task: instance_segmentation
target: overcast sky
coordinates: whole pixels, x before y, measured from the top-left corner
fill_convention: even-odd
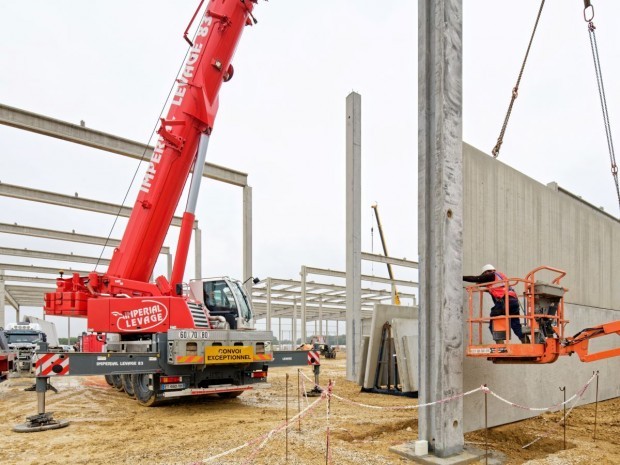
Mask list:
[[[361,1],[346,0],[272,1],[256,6],[257,26],[245,29],[234,59],[235,77],[221,88],[219,111],[207,156],[210,162],[248,173],[253,192],[254,275],[298,279],[301,265],[345,270],[345,98],[352,90],[362,94],[363,250],[380,252],[378,233],[371,239],[371,203],[378,202],[391,256],[417,259],[417,3],[411,0]],[[182,35],[198,1],[120,1],[32,0],[28,2],[2,2],[0,14],[0,102],[15,107],[107,132],[147,143],[187,48]],[[499,159],[544,184],[552,181],[616,216],[618,212],[582,2],[548,0],[545,7]],[[488,153],[495,144],[528,42],[540,1],[471,0],[464,2],[464,141]],[[133,160],[0,125],[0,181],[121,204],[138,162]],[[242,276],[242,198],[240,189],[205,179],[196,213],[203,232],[203,275]],[[0,222],[106,236],[113,222],[112,217],[0,198]],[[620,4],[611,0],[595,0],[595,21],[613,134],[620,119],[620,65],[618,58]],[[0,235],[0,246],[36,249],[99,256],[99,247]],[[364,264],[364,272],[387,276],[383,266]],[[111,236],[120,238],[126,221],[120,221]],[[0,262],[36,263],[12,257],[0,257]],[[398,278],[416,277],[401,269],[395,269]],[[177,229],[165,242],[174,248]],[[15,313],[7,306],[7,322],[14,321]],[[41,266],[70,266],[40,260]],[[127,204],[132,207],[136,190],[134,185]],[[26,314],[41,315],[41,310],[25,309]],[[166,271],[161,260],[155,272]],[[191,261],[187,277],[194,277]]]

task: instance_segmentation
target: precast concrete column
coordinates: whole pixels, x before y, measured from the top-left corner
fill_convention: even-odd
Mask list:
[[[347,380],[356,381],[359,355],[358,351],[361,341],[361,96],[353,91],[346,99],[346,344],[347,348],[346,375]]]
[[[319,323],[319,334],[322,338],[324,336],[323,331],[323,323],[322,304],[322,296],[320,296],[319,299],[319,317],[318,315]]]
[[[278,319],[279,337],[278,339],[279,341],[280,350],[282,350],[281,345],[282,347],[282,339],[283,335],[282,328],[282,319],[280,316]]]
[[[306,313],[306,282],[307,276],[306,267],[302,266],[300,274],[301,276],[301,343],[304,344],[307,342]]]
[[[267,325],[266,327],[267,331],[271,331],[271,319],[272,315],[271,298],[271,278],[267,278],[266,288],[267,294],[266,310],[267,316]],[[281,323],[281,317],[280,319],[280,325]]]
[[[4,271],[0,269],[0,327],[5,328],[5,305],[6,293]],[[16,320],[19,321],[19,319]]]
[[[339,339],[339,320],[336,320],[336,345],[338,345]]]
[[[172,274],[172,268],[173,264],[172,255],[169,251],[166,255],[167,265],[167,273],[168,279],[170,279]]]
[[[292,335],[293,347],[296,343],[297,335],[297,299],[295,296],[294,301],[293,315],[292,322]]]
[[[196,220],[194,227],[195,263],[195,279],[199,279],[202,278],[202,243],[201,230],[198,226],[198,222]]]
[[[420,342],[419,359],[419,402],[423,404],[459,394],[463,389],[462,278],[462,24],[462,0],[420,0],[418,20],[418,159],[419,163],[418,186],[420,312],[419,327]],[[462,398],[419,410],[419,438],[429,441],[429,446],[436,456],[445,457],[462,452],[464,443]]]
[[[252,275],[252,187],[247,185],[243,187],[243,282],[247,281],[246,288],[250,297],[253,284],[251,279]]]

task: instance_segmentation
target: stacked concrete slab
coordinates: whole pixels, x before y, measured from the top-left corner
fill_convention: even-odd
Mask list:
[[[567,275],[562,282],[569,290],[565,297],[565,314],[568,320],[567,334],[572,335],[587,327],[620,319],[620,287],[617,283],[620,272],[620,221],[554,184],[543,185],[469,145],[464,144],[464,201],[463,270],[465,274],[479,274],[482,264],[491,263],[508,276],[521,277],[540,265],[549,265],[566,271]],[[526,406],[545,407],[562,401],[562,393],[558,388],[566,386],[568,396],[580,389],[592,375],[593,371],[599,370],[599,400],[620,396],[620,357],[584,364],[574,355],[548,365],[495,365],[483,359],[464,358],[464,391],[485,384],[505,398]],[[489,425],[500,425],[535,415],[538,413],[512,407],[489,397]],[[484,427],[483,395],[475,394],[464,399],[464,431],[470,431]],[[618,336],[608,336],[591,342],[592,350],[618,347]],[[595,391],[591,387],[578,404],[594,402]],[[468,304],[464,299],[464,312]]]
[[[418,331],[418,311],[417,307],[377,304],[374,309],[369,335],[367,335],[368,343],[367,350],[362,346],[362,364],[365,359],[365,368],[360,370],[359,382],[364,388],[369,389],[374,387],[381,344],[382,330],[385,323],[389,323],[392,328],[392,334],[399,373],[399,377],[403,387],[403,392],[412,392],[417,384],[417,373],[418,343],[417,339]],[[388,380],[379,380],[383,385]],[[412,365],[412,360],[416,362]]]

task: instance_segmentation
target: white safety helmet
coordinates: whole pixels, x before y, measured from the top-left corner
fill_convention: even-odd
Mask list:
[[[495,267],[491,264],[487,264],[482,267],[482,271],[483,273],[487,271],[495,271]]]

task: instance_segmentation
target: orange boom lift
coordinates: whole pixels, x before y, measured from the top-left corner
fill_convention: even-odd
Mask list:
[[[529,272],[524,279],[512,278],[493,283],[494,286],[504,285],[507,297],[509,288],[518,289],[523,288],[522,296],[525,310],[525,315],[509,315],[508,310],[508,300],[505,298],[505,314],[494,317],[484,317],[484,294],[487,290],[487,284],[467,286],[469,309],[468,327],[469,331],[468,356],[486,358],[494,363],[528,363],[532,364],[553,363],[561,356],[576,353],[582,362],[590,362],[620,355],[620,347],[589,353],[589,343],[591,339],[611,334],[620,335],[620,320],[581,330],[573,336],[565,336],[566,327],[569,321],[565,319],[564,308],[564,295],[568,290],[560,284],[562,278],[566,275],[564,271],[547,266],[541,266]],[[523,320],[523,333],[529,336],[529,343],[510,342],[510,321],[513,317]],[[536,279],[536,274],[542,271],[551,272],[555,277],[549,282],[544,282]],[[485,335],[489,335],[489,326],[497,339],[504,339],[502,343],[484,343]]]

